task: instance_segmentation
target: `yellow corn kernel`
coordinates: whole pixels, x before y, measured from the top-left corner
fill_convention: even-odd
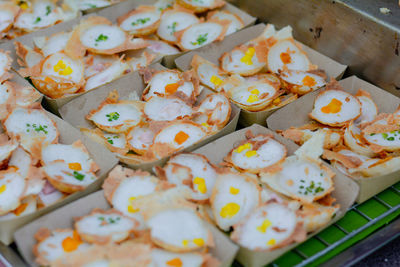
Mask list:
[[[57,72],[61,70],[66,68],[66,66],[63,60],[59,60],[57,64],[56,65],[55,64],[53,68],[55,72]]]
[[[253,103],[259,101],[259,99],[258,95],[252,94],[248,97],[247,102],[249,103]]]
[[[257,227],[257,230],[262,233],[266,233],[266,231],[272,224],[270,220],[266,219],[265,219],[261,225]]]
[[[207,123],[205,122],[203,123],[201,123],[201,125],[207,128],[211,126]]]
[[[276,240],[274,239],[272,239],[268,241],[267,244],[267,245],[272,246],[276,244]]]
[[[274,104],[278,104],[282,101],[281,100],[279,97],[275,99],[275,101],[274,99],[272,103]]]
[[[240,191],[240,189],[236,188],[231,186],[230,189],[230,193],[234,195],[238,194]]]
[[[236,203],[228,203],[222,208],[220,212],[220,216],[223,218],[227,218],[229,219],[233,217],[239,212],[240,208],[240,206]]]
[[[249,92],[252,94],[258,95],[260,93],[258,89],[254,89]]]
[[[240,153],[245,150],[253,148],[252,147],[250,143],[245,143],[247,144],[244,144],[238,147],[236,150],[237,153]]]
[[[183,240],[182,239],[182,244],[185,248],[186,247],[189,245],[189,240],[185,240],[187,239]]]
[[[193,238],[193,243],[200,247],[204,246],[204,242],[205,243],[203,239],[201,238],[195,238],[194,240]]]
[[[217,76],[216,75],[212,75],[210,79],[210,82],[214,84],[216,87],[220,86],[223,82],[224,81]]]
[[[29,7],[27,3],[23,2],[23,3],[19,5],[20,8],[24,10],[25,10]]]
[[[132,202],[133,201],[138,198],[136,197],[131,197],[130,196],[129,201],[130,205],[129,203],[127,210],[128,208],[128,212],[132,213],[136,213],[137,212],[141,210],[138,208],[134,208]]]
[[[195,177],[193,181],[193,183],[197,185],[197,191],[198,191],[203,194],[206,194],[207,192],[207,187],[205,181],[205,179],[200,177]]]
[[[60,76],[61,75],[67,76],[73,73],[73,71],[71,67],[69,66],[67,66],[67,67],[59,72]]]
[[[253,150],[249,150],[251,151],[247,151],[245,154],[245,156],[249,158],[257,155],[257,151]]]
[[[4,184],[0,186],[0,194],[2,194],[6,189],[6,185]]]
[[[245,63],[247,65],[253,65],[252,58],[254,56],[255,52],[255,48],[253,47],[249,47],[245,53],[245,55],[241,58],[241,62]]]

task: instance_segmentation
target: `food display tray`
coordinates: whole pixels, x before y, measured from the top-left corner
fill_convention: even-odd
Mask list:
[[[259,18],[259,22],[272,23],[279,28],[286,25],[292,25],[295,39],[349,67],[344,77],[355,75],[376,85],[400,97],[400,8],[397,0],[296,0],[228,0],[254,17]],[[400,235],[400,182],[360,204],[355,204],[351,207],[343,218],[308,240],[285,254],[267,266],[350,266],[381,247]],[[14,245],[6,246],[0,243],[0,267],[27,266],[17,253]],[[385,14],[381,12],[379,8],[388,8],[390,12]],[[242,267],[239,263],[235,262],[232,267]]]

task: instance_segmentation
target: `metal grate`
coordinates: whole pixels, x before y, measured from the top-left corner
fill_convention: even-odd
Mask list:
[[[356,204],[352,206],[343,218],[320,233],[279,258],[269,265],[274,267],[283,266],[314,266],[323,263],[351,246],[357,242],[363,239],[376,230],[397,217],[400,213],[400,183],[398,183],[361,204]]]

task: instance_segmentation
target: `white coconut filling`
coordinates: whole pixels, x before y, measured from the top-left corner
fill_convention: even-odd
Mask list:
[[[250,46],[245,53],[239,49],[235,49],[230,52],[229,56],[224,56],[221,64],[223,69],[229,72],[236,73],[241,74],[239,73],[244,73],[257,70],[263,67],[265,63],[259,61],[254,48]]]
[[[156,135],[154,139],[154,143],[162,143],[171,145],[175,148],[180,148],[187,147],[198,142],[206,135],[204,131],[199,127],[188,123],[178,123],[180,124],[175,124],[167,127],[163,129]]]
[[[106,0],[81,0],[80,2],[79,0],[78,6],[80,10],[86,10],[95,8],[99,8],[107,6],[111,5],[110,4],[110,2]]]
[[[158,213],[147,221],[147,224],[151,230],[151,237],[167,245],[171,245],[179,248],[188,249],[196,249],[204,246],[208,240],[208,236],[209,232],[204,222],[198,217],[194,211],[186,209],[173,209],[167,210]]]
[[[71,36],[71,33],[61,33],[50,36],[49,38],[41,49],[41,51],[45,57],[63,50],[65,49],[67,43]]]
[[[140,150],[147,150],[153,143],[154,136],[154,132],[149,129],[150,128],[139,127],[135,127],[129,132],[129,136],[132,138],[129,140],[129,144],[134,148]]]
[[[126,138],[125,134],[115,134],[103,133],[103,135],[107,142],[112,146],[118,148],[125,148],[126,144]]]
[[[145,105],[144,112],[151,120],[156,121],[169,121],[174,120],[178,118],[182,118],[186,116],[190,116],[192,113],[192,108],[180,99],[176,98],[172,98],[152,97]]]
[[[276,95],[277,89],[268,83],[258,82],[253,82],[249,83],[232,88],[229,92],[232,100],[241,104],[249,106],[258,104],[260,103],[272,101],[274,96]]]
[[[143,13],[138,13],[133,15],[126,19],[121,23],[120,27],[126,31],[130,31],[128,32],[139,30],[148,27],[157,22],[160,18],[160,13],[158,12],[141,12]]]
[[[19,210],[21,207],[22,211],[22,212],[17,211],[19,212],[13,211],[15,212],[10,212],[2,216],[0,216],[0,221],[4,221],[9,220],[27,215],[32,213],[36,211],[37,209],[37,202],[35,198],[33,197],[28,197],[30,198],[25,198],[21,203],[21,204],[17,209]]]
[[[182,0],[185,2],[191,5],[199,7],[210,7],[214,4],[215,0]]]
[[[172,42],[176,42],[177,38],[175,37],[175,33],[179,31],[183,30],[199,21],[197,17],[189,13],[185,12],[167,12],[162,16],[160,24],[158,28],[157,33],[162,39]]]
[[[219,94],[215,94],[208,96],[205,100],[204,99],[199,107],[199,112],[207,112],[211,111],[212,112],[210,118],[211,122],[215,122],[219,121],[219,123],[225,122],[229,114],[230,108],[230,103],[228,99],[223,95]]]
[[[144,229],[144,220],[142,215],[140,212],[140,208],[133,205],[134,200],[143,196],[148,195],[156,191],[157,183],[151,176],[143,177],[134,177],[136,176],[125,179],[121,182],[114,192],[112,198],[112,206],[116,209],[120,211],[124,214],[137,220],[140,224],[139,229]]]
[[[105,50],[112,49],[121,45],[125,42],[126,36],[123,30],[116,26],[102,25],[97,25],[90,28],[85,31],[80,35],[80,39],[82,43],[85,47],[92,48],[98,50]]]
[[[96,123],[101,125],[111,127],[120,125],[125,124],[129,121],[129,124],[136,125],[140,122],[141,118],[141,112],[136,106],[129,104],[108,104],[103,106],[100,110],[93,115],[91,119]]]
[[[106,69],[94,75],[87,79],[84,89],[84,91],[88,91],[97,87],[103,85],[112,81],[122,76],[129,68],[129,66],[125,63],[118,60],[119,61],[116,61],[110,66]]]
[[[9,87],[5,84],[0,84],[0,104],[4,104],[8,101],[11,94],[11,91]]]
[[[117,242],[122,240],[126,238],[131,230],[133,230],[134,226],[134,222],[131,220],[117,213],[111,214],[96,213],[89,216],[83,218],[76,223],[76,228],[80,234],[86,234],[98,236],[112,236],[112,241]]]
[[[12,12],[5,10],[1,10],[0,13],[0,32],[4,31],[6,29],[13,23],[14,19],[14,14]]]
[[[360,117],[354,122],[357,124],[364,122],[369,122],[373,120],[374,120],[378,113],[378,110],[376,105],[372,99],[366,96],[357,96],[358,99],[361,103],[361,113]]]
[[[60,15],[54,12],[50,12],[48,15],[44,14],[27,13],[23,13],[19,15],[14,24],[15,27],[29,31],[32,31],[38,28],[42,28],[47,27],[56,23],[56,22],[60,20]]]
[[[229,20],[230,22],[230,23],[227,30],[226,35],[229,35],[233,33],[238,31],[244,27],[243,23],[234,15],[226,12],[215,12],[211,18],[212,19],[225,20]]]
[[[110,267],[111,264],[109,260],[95,260],[94,262],[83,265],[82,267]]]
[[[332,180],[329,173],[323,169],[316,163],[299,159],[295,156],[291,156],[286,159],[282,166],[282,170],[270,177],[269,176],[262,179],[265,182],[273,189],[286,195],[291,197],[295,196],[310,203],[314,198],[324,196],[331,187],[332,185]]]
[[[40,201],[44,206],[48,206],[64,198],[65,197],[64,193],[61,192],[56,189],[48,182],[46,182],[45,188],[48,187],[52,188],[53,192],[45,193],[43,189],[38,195],[38,198]]]
[[[70,185],[83,186],[85,187],[89,185],[97,179],[92,173],[83,170],[77,171],[70,168],[67,163],[61,162],[53,162],[44,166],[43,169],[47,176],[59,182]]]
[[[310,67],[310,63],[306,55],[302,53],[298,47],[292,42],[288,40],[284,40],[278,42],[269,49],[268,56],[268,66],[269,70],[275,73],[279,73],[279,71],[283,71],[285,66],[290,70],[308,71]]]
[[[394,131],[382,133],[363,134],[363,136],[369,143],[381,146],[387,148],[395,148],[400,147],[400,130],[396,130],[398,131]],[[387,121],[384,120],[376,122],[376,124],[381,124],[385,125]]]
[[[225,78],[222,76],[218,74],[218,69],[215,65],[204,63],[198,66],[197,73],[198,75],[201,83],[207,86],[216,91],[220,91],[220,88],[219,88],[222,84]]]
[[[232,173],[231,174],[227,174],[218,177],[214,190],[215,194],[212,200],[212,208],[215,220],[221,229],[227,231],[233,225],[239,222],[253,211],[259,203],[259,198],[260,194],[255,184],[248,181],[242,176]]]
[[[289,208],[277,203],[274,203],[258,208],[255,212],[251,214],[247,221],[244,222],[242,226],[240,226],[240,234],[238,242],[241,245],[252,250],[257,249],[268,249],[278,244],[287,239],[293,234],[297,224],[296,214]]]
[[[66,164],[73,163],[79,163],[79,168],[77,169],[81,169],[84,171],[89,171],[91,167],[92,160],[91,160],[89,155],[82,150],[82,148],[75,147],[71,145],[59,144],[52,144],[47,146],[42,149],[42,160],[45,165],[58,160],[63,160]]]
[[[232,156],[232,162],[240,168],[245,169],[261,169],[266,168],[272,165],[281,161],[285,157],[286,153],[285,147],[277,141],[270,139],[265,143],[255,150],[252,149],[253,145],[249,143],[243,144],[233,151]]]
[[[172,55],[177,54],[180,52],[177,48],[166,43],[162,41],[158,41],[148,40],[147,41],[149,44],[150,45],[146,48],[157,54],[164,55]]]
[[[221,34],[224,29],[222,25],[215,23],[209,22],[205,22],[207,23],[202,23],[193,25],[184,32],[181,38],[181,45],[186,49],[191,50],[211,43],[217,39]]]
[[[3,53],[0,53],[0,77],[6,72],[6,68],[9,62],[9,57],[8,59],[7,54]]]
[[[179,154],[171,159],[168,163],[175,163],[186,167],[190,169],[192,176],[193,189],[194,193],[192,196],[195,199],[206,199],[210,197],[216,180],[217,174],[213,167],[204,159],[202,157],[192,154]],[[170,175],[167,174],[167,179],[173,182],[174,174],[170,172]]]
[[[181,79],[178,73],[171,72],[165,71],[166,72],[161,72],[153,76],[149,84],[150,88],[146,96],[147,101],[149,98],[157,95],[156,92],[163,94],[168,95],[172,94],[176,92],[180,92],[184,93],[187,97],[191,96],[194,90],[193,83],[189,82],[184,82],[184,84],[179,86],[176,85]],[[176,90],[169,90],[168,88],[177,86]]]
[[[62,245],[63,241],[68,238],[73,238],[73,231],[71,230],[69,231],[57,232],[53,232],[53,235],[49,237],[43,241],[38,245],[38,251],[40,255],[50,262],[51,262],[59,258],[64,255],[69,253],[70,252],[65,251]],[[85,243],[81,243],[75,251],[82,251],[89,247],[89,245]]]
[[[30,155],[26,151],[19,147],[14,150],[12,154],[9,162],[8,165],[11,166],[17,167],[17,172],[24,178],[28,178],[27,175],[29,174],[29,170],[32,165],[32,159]]]
[[[281,78],[288,83],[296,85],[309,87],[313,90],[314,90],[321,87],[325,85],[325,81],[324,78],[318,75],[310,73],[299,71],[291,71],[289,72],[282,72],[280,76],[280,78]]]
[[[16,209],[20,203],[20,199],[24,192],[26,183],[25,184],[25,179],[20,176],[17,172],[12,172],[3,174],[0,180],[0,214]]]
[[[50,119],[43,111],[39,110],[29,110],[21,108],[15,108],[4,123],[4,125],[9,133],[16,135],[27,135],[31,137],[35,137],[39,135],[46,137],[44,141],[50,143],[54,141],[57,137],[57,130],[53,123]]]

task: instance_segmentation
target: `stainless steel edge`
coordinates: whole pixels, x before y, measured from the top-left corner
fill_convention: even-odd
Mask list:
[[[361,78],[375,84],[400,97],[400,8],[397,1],[391,0],[344,0],[338,1],[324,0],[233,0],[231,2],[254,16],[258,17],[261,21],[275,24],[278,28],[288,25],[292,25],[295,38],[311,47],[341,63],[349,66],[346,75],[356,75]],[[388,14],[382,14],[378,8],[385,7],[392,11]]]
[[[4,245],[1,241],[0,243],[0,266],[3,267],[26,267],[28,266],[15,251],[10,248],[11,247]]]
[[[355,245],[339,254],[330,260],[321,265],[321,267],[338,266],[351,266],[363,259],[369,255],[395,239],[400,236],[400,217],[387,226],[377,231]]]

